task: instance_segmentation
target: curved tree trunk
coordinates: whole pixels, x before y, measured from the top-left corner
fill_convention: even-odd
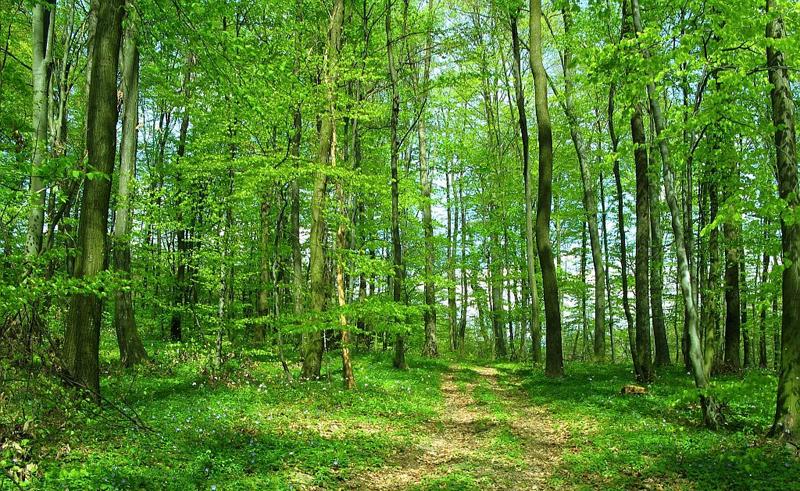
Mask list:
[[[605,361],[605,313],[606,305],[604,293],[605,283],[605,271],[597,222],[597,210],[596,197],[591,174],[589,167],[588,152],[580,130],[580,126],[573,100],[574,90],[572,76],[572,55],[569,49],[563,49],[562,56],[565,88],[564,93],[564,109],[569,125],[571,138],[575,147],[580,169],[583,193],[582,197],[588,229],[594,273],[594,338],[593,353],[595,361]],[[562,10],[565,34],[569,34],[572,22],[569,3]]]

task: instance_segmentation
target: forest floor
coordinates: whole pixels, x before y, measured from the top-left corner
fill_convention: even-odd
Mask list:
[[[339,356],[327,356],[321,382],[287,383],[274,353],[240,346],[221,372],[210,371],[209,345],[152,343],[147,347],[153,361],[132,371],[119,368],[113,343],[103,344],[102,391],[108,401],[102,409],[76,399],[52,379],[38,374],[0,388],[0,490],[18,488],[7,479],[10,474],[27,489],[192,489],[361,490],[665,489],[795,489],[800,479],[800,462],[794,452],[764,437],[774,408],[775,374],[765,370],[749,370],[742,376],[716,378],[714,390],[728,404],[728,428],[714,433],[700,427],[697,397],[689,376],[678,367],[663,369],[645,396],[621,396],[620,388],[632,379],[629,365],[566,363],[567,377],[554,380],[523,364],[457,359],[445,355],[435,361],[410,355],[408,371],[392,370],[390,353],[354,353],[357,390],[342,390]],[[146,429],[136,427],[127,417],[140,420]]]
[[[348,485],[361,489],[389,490],[406,489],[422,485],[435,489],[448,488],[453,489],[478,487],[482,489],[519,490],[539,489],[547,486],[548,477],[560,459],[567,437],[543,406],[532,406],[527,400],[525,392],[518,387],[501,386],[498,381],[499,371],[492,367],[461,365],[453,365],[443,374],[441,388],[444,398],[443,410],[436,417],[424,425],[423,438],[413,449],[380,468],[360,476]]]

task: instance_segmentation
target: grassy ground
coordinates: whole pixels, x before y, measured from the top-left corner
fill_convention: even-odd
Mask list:
[[[520,384],[528,392],[530,404],[547,406],[554,418],[564,424],[570,434],[561,467],[554,472],[551,484],[556,487],[573,486],[592,488],[643,488],[775,490],[800,488],[800,463],[792,452],[765,437],[773,417],[776,381],[773,374],[762,371],[750,371],[743,377],[722,377],[715,380],[715,394],[729,404],[727,412],[729,428],[714,433],[700,427],[700,408],[691,377],[677,368],[664,370],[645,396],[619,396],[620,388],[631,381],[630,369],[623,366],[601,366],[574,363],[567,366],[567,377],[560,380],[548,380],[539,372],[513,365],[499,365],[502,384]]]
[[[615,488],[720,489],[795,489],[800,480],[800,463],[786,449],[763,438],[772,415],[774,376],[752,371],[743,379],[719,380],[718,393],[729,402],[730,429],[713,434],[697,426],[699,410],[689,376],[677,370],[665,371],[646,396],[622,397],[617,392],[631,377],[624,366],[568,364],[568,377],[554,381],[518,364],[485,364],[409,357],[410,371],[393,371],[389,357],[378,354],[354,356],[358,390],[341,391],[339,358],[330,357],[323,382],[286,384],[272,355],[254,350],[228,361],[225,373],[209,373],[207,356],[184,346],[150,345],[154,363],[127,373],[108,363],[102,380],[104,393],[110,400],[124,401],[128,412],[135,411],[152,431],[140,431],[112,410],[93,411],[90,405],[70,404],[61,396],[34,411],[32,398],[1,416],[26,413],[29,422],[20,454],[4,448],[0,461],[5,470],[23,458],[34,465],[24,487],[32,489],[448,489]],[[16,487],[0,477],[0,490]],[[109,346],[103,358],[113,359],[113,349]]]

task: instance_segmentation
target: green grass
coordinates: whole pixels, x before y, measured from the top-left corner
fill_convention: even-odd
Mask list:
[[[677,368],[663,370],[644,396],[622,396],[619,389],[632,380],[630,368],[620,365],[594,365],[573,363],[566,366],[567,376],[562,379],[547,379],[541,372],[510,364],[500,364],[501,383],[522,382],[531,403],[545,405],[569,432],[568,448],[563,455],[563,464],[554,474],[552,485],[610,489],[631,488],[707,489],[797,489],[800,484],[800,463],[792,453],[777,443],[764,438],[772,419],[776,384],[774,375],[765,371],[748,371],[744,377],[719,377],[714,382],[714,393],[729,404],[727,412],[729,427],[715,433],[702,428],[697,392],[693,388],[691,377]]]
[[[108,399],[125,401],[153,431],[135,430],[108,411],[105,418],[91,419],[87,416],[73,421],[63,432],[53,434],[38,450],[46,458],[38,463],[40,476],[27,483],[33,489],[294,489],[304,486],[335,488],[354,473],[380,466],[384,460],[412,445],[418,425],[436,415],[441,404],[440,373],[447,365],[410,358],[411,370],[402,372],[391,369],[391,359],[377,355],[356,357],[354,362],[359,390],[350,392],[342,390],[339,358],[327,359],[330,378],[317,382],[286,384],[275,360],[265,352],[250,351],[229,361],[219,380],[213,380],[206,369],[207,357],[175,345],[150,346],[155,363],[128,373],[112,369],[102,380],[102,391]],[[57,450],[69,448],[55,460]]]
[[[441,384],[451,359],[431,361],[409,355],[409,371],[392,370],[390,354],[354,354],[357,391],[342,391],[340,361],[333,353],[326,361],[323,381],[286,384],[273,352],[238,348],[239,355],[227,361],[224,373],[213,375],[209,370],[208,349],[197,346],[158,343],[147,346],[154,362],[127,372],[116,367],[114,345],[103,345],[103,395],[139,416],[152,431],[139,430],[108,406],[99,412],[91,403],[75,402],[68,391],[52,381],[38,391],[6,391],[5,407],[0,403],[0,430],[15,427],[9,421],[30,420],[20,452],[12,456],[35,466],[24,484],[27,489],[266,489],[341,488],[353,477],[413,460],[445,408]],[[618,390],[633,379],[627,366],[569,363],[565,379],[546,379],[541,372],[512,363],[498,364],[498,386],[521,391],[509,399],[499,393],[493,382],[469,368],[481,363],[458,361],[451,373],[456,387],[471,397],[473,409],[481,414],[471,430],[488,445],[473,458],[457,460],[411,487],[420,490],[455,490],[484,489],[499,483],[490,458],[500,455],[524,465],[524,446],[508,425],[520,416],[513,404],[544,406],[557,426],[568,435],[549,483],[554,487],[586,489],[798,489],[800,464],[791,452],[764,436],[772,420],[775,378],[770,372],[750,371],[742,378],[716,378],[714,392],[728,403],[729,428],[713,433],[701,427],[697,395],[689,375],[675,368],[663,371],[646,396],[621,396]],[[4,449],[0,456],[5,469],[14,450]],[[12,486],[0,478],[0,490]]]

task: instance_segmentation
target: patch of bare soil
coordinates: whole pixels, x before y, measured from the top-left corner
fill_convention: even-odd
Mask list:
[[[458,367],[452,367],[443,379],[444,409],[437,419],[430,421],[420,429],[423,434],[413,449],[395,456],[394,460],[382,468],[357,476],[345,485],[348,489],[401,490],[438,482],[448,482],[448,476],[453,478],[452,484],[459,482],[489,490],[524,490],[549,489],[547,481],[560,459],[568,434],[553,421],[544,407],[532,406],[521,388],[499,385],[497,370],[488,367],[470,368],[479,377],[469,376],[465,382],[457,382]],[[476,400],[473,394],[477,385],[490,390],[501,411],[496,411]],[[500,438],[508,439],[509,435],[514,444],[512,450],[497,444]]]

